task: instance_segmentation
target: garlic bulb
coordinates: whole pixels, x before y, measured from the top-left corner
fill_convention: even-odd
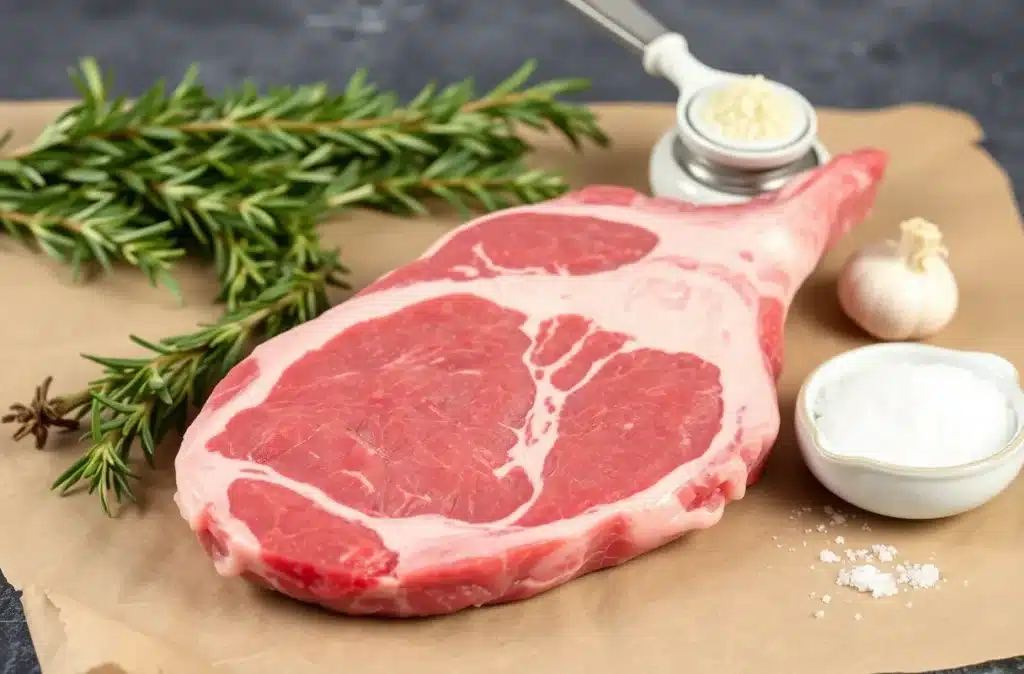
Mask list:
[[[946,260],[948,253],[942,242],[941,233],[936,225],[921,218],[914,218],[900,224],[901,241],[887,240],[868,245],[850,257],[840,273],[838,288],[840,305],[847,315],[864,330],[876,338],[889,341],[922,339],[937,333],[951,321],[958,307],[959,293],[955,278]]]

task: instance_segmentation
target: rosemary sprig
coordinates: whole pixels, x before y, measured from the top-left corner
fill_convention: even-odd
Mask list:
[[[532,149],[517,133],[520,126],[559,131],[577,148],[586,139],[604,146],[608,140],[587,108],[558,100],[587,87],[585,80],[561,80],[526,87],[535,65],[529,61],[500,85],[478,99],[470,79],[441,89],[432,83],[402,107],[396,97],[367,83],[365,70],[355,74],[341,93],[330,93],[325,85],[274,88],[263,94],[249,82],[217,98],[206,92],[194,67],[170,93],[162,81],[133,101],[110,95],[111,82],[89,58],[72,75],[82,100],[63,113],[33,144],[0,162],[0,224],[17,238],[32,241],[49,256],[71,265],[76,278],[88,262],[109,268],[112,259],[142,268],[151,282],[173,286],[171,267],[189,245],[215,257],[222,280],[235,268],[249,269],[241,241],[266,241],[284,213],[301,206],[305,217],[321,217],[310,205],[330,206],[322,195],[342,189],[335,182],[369,184],[384,168],[402,164],[408,173],[437,161],[472,186],[477,204],[535,201],[567,189],[556,173],[532,173],[516,162]],[[379,191],[371,203],[378,208],[402,205],[401,212],[413,212],[401,197],[381,199]],[[479,167],[503,166],[501,177],[474,175]],[[353,162],[367,173],[352,175]],[[505,189],[511,182],[525,187]]]
[[[74,280],[80,278],[84,262],[95,261],[105,270],[110,270],[114,261],[125,262],[139,268],[154,285],[163,284],[177,294],[177,285],[170,272],[174,262],[186,252],[174,244],[170,237],[175,226],[170,220],[142,218],[138,208],[117,201],[116,195],[98,191],[75,196],[69,184],[47,185],[40,176],[31,186],[17,180],[4,181],[4,177],[11,178],[12,169],[21,169],[12,162],[0,160],[0,227],[22,243],[34,242],[38,248],[54,259],[71,266]],[[32,172],[18,171],[20,178]],[[138,226],[128,226],[134,219]]]
[[[0,224],[14,236],[71,266],[76,277],[88,263],[108,268],[116,261],[138,266],[153,284],[173,286],[173,262],[190,251],[214,260],[227,313],[220,321],[191,333],[154,342],[132,337],[149,355],[133,359],[85,356],[103,367],[102,375],[79,392],[50,398],[51,377],[44,381],[29,404],[14,404],[2,422],[18,424],[15,439],[33,436],[38,447],[45,446],[51,427],[74,431],[87,422],[91,447],[52,485],[63,494],[82,484],[99,495],[108,514],[111,500],[132,499],[132,451],[136,445],[150,464],[157,445],[243,356],[254,341],[290,329],[327,309],[327,287],[345,285],[337,252],[323,250],[316,227],[325,214],[339,209],[366,207],[408,215],[427,213],[432,199],[444,200],[461,210],[491,210],[557,196],[568,188],[560,174],[527,168],[522,159],[533,148],[517,133],[522,126],[558,131],[578,148],[585,139],[604,146],[608,141],[588,109],[556,100],[586,87],[581,79],[525,86],[534,68],[531,61],[493,90],[478,98],[470,80],[441,89],[431,83],[407,105],[367,83],[365,71],[356,74],[342,92],[330,93],[324,85],[273,89],[263,94],[249,83],[216,98],[204,90],[193,68],[172,92],[161,82],[133,101],[109,95],[110,82],[88,58],[72,76],[83,97],[44,131],[35,143],[0,160]]]
[[[153,342],[133,335],[130,339],[149,353],[139,358],[115,358],[85,355],[103,368],[102,376],[91,382],[84,391],[48,400],[49,377],[30,405],[16,405],[3,421],[19,423],[19,437],[33,435],[39,448],[46,442],[48,425],[74,430],[82,419],[88,419],[91,447],[54,482],[53,487],[64,494],[83,484],[90,493],[98,492],[105,512],[111,513],[109,497],[120,503],[134,498],[130,480],[137,477],[129,462],[133,446],[140,446],[146,462],[152,465],[158,443],[172,428],[183,430],[190,407],[205,400],[215,385],[242,358],[257,339],[276,335],[319,315],[329,307],[327,288],[341,284],[341,267],[336,255],[324,255],[320,266],[306,270],[291,268],[259,295],[213,323],[190,333]]]
[[[83,482],[90,493],[99,492],[103,509],[110,514],[110,495],[118,502],[134,499],[130,481],[136,477],[128,462],[136,442],[150,463],[157,444],[175,424],[183,425],[188,409],[204,400],[218,380],[243,357],[257,336],[273,336],[318,315],[327,308],[327,286],[347,287],[337,253],[322,250],[316,230],[316,219],[301,211],[286,209],[274,223],[288,235],[240,241],[226,240],[221,292],[233,308],[218,322],[192,334],[169,338],[156,344],[132,335],[131,340],[150,351],[152,356],[132,359],[84,356],[104,367],[103,375],[79,392],[49,399],[49,377],[29,404],[16,403],[2,422],[19,424],[14,438],[34,437],[38,448],[45,446],[50,426],[75,431],[83,419],[89,420],[91,446],[52,486],[65,494]],[[454,151],[411,173],[397,160],[369,172],[354,161],[322,195],[327,209],[357,205],[413,214],[428,212],[422,198],[437,196],[462,210],[495,210],[519,199],[539,200],[563,191],[562,180],[541,171],[525,171],[517,161],[501,164],[468,163]]]
[[[136,151],[151,156],[165,149],[191,143],[205,149],[219,141],[218,155],[231,159],[310,151],[328,144],[336,154],[370,156],[408,151],[436,155],[454,141],[488,157],[498,149],[529,148],[516,133],[515,124],[524,124],[540,130],[557,129],[576,147],[586,138],[603,145],[608,141],[588,108],[563,102],[557,97],[584,91],[589,85],[586,79],[567,79],[526,86],[537,65],[531,59],[491,91],[478,98],[471,78],[442,88],[430,82],[407,105],[399,105],[398,97],[367,82],[367,71],[356,71],[342,92],[332,93],[325,84],[272,88],[263,93],[249,81],[219,97],[211,96],[200,82],[197,68],[190,68],[179,85],[169,92],[162,80],[131,103],[123,96],[112,99],[109,93],[111,80],[92,59],[84,59],[71,77],[83,99],[67,110],[39,136],[26,153],[36,155],[43,150],[58,150],[81,144],[107,159],[91,164],[90,168],[108,167],[131,161]],[[62,172],[68,165],[53,155],[49,167]]]
[[[466,215],[474,211],[490,211],[525,202],[530,203],[551,198],[567,191],[565,178],[552,172],[528,169],[520,159],[483,158],[454,145],[437,157],[400,155],[384,158],[352,158],[340,169],[324,167],[323,180],[294,179],[291,183],[274,182],[246,174],[220,175],[206,187],[194,183],[159,187],[163,208],[181,221],[197,242],[210,248],[223,288],[218,298],[231,308],[265,286],[265,271],[274,267],[281,248],[303,244],[307,257],[317,245],[316,224],[328,213],[359,206],[402,215],[426,215],[431,209],[431,199],[444,200]],[[316,171],[325,159],[315,151],[301,160],[305,171]]]

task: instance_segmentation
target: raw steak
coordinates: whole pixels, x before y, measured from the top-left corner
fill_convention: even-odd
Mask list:
[[[560,199],[489,215],[453,230],[416,261],[385,276],[326,315],[261,345],[222,381],[185,436],[177,461],[177,504],[221,574],[243,576],[299,599],[351,614],[428,615],[530,597],[586,573],[623,562],[718,520],[727,501],[740,498],[761,469],[780,428],[775,384],[782,364],[783,322],[794,293],[829,247],[868,212],[887,161],[883,152],[865,150],[835,158],[828,166],[796,178],[780,192],[741,206],[703,207],[643,196],[625,187],[590,187]]]

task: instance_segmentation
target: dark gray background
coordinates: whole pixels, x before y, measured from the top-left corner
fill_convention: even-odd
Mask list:
[[[581,21],[558,0],[0,0],[0,98],[69,96],[65,68],[83,55],[93,55],[112,68],[127,91],[139,91],[161,76],[177,78],[192,61],[201,62],[206,82],[218,88],[246,77],[278,83],[326,80],[340,85],[357,66],[367,66],[382,85],[410,94],[429,78],[452,80],[472,75],[489,85],[533,55],[541,60],[541,76],[588,76],[594,80],[593,99],[671,100],[671,88],[642,74],[634,58]],[[647,7],[690,38],[695,52],[717,68],[764,73],[795,86],[821,106],[874,107],[904,101],[934,101],[969,110],[982,121],[996,157],[1010,170],[1018,187],[1024,184],[1024,126],[1018,122],[1024,107],[1024,2],[1017,0],[648,0]]]
[[[636,59],[582,21],[558,0],[43,0],[0,0],[0,99],[64,97],[74,94],[64,74],[81,56],[92,55],[112,70],[126,93],[137,93],[161,76],[176,80],[190,63],[199,61],[205,82],[218,89],[248,76],[262,83],[295,83],[325,80],[340,86],[357,67],[367,67],[379,85],[410,95],[432,77],[446,82],[473,75],[482,86],[492,85],[531,56],[540,59],[539,77],[586,76],[593,80],[592,100],[673,100],[670,86],[644,76]],[[905,101],[932,101],[968,110],[982,122],[988,138],[986,145],[1011,174],[1019,194],[1024,181],[1024,0],[647,0],[647,7],[689,38],[694,52],[715,67],[743,72],[760,72],[801,89],[816,105],[850,107],[876,107]],[[33,672],[24,650],[26,635],[18,619],[19,604],[0,579],[0,674]],[[974,674],[1024,672],[1024,661],[976,668]]]

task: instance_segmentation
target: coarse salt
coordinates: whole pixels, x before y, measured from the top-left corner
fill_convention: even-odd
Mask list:
[[[847,549],[844,554],[850,562],[866,561],[870,561],[871,557],[871,552],[866,549]]]
[[[941,578],[939,570],[934,564],[913,564],[899,565],[897,569],[900,584],[906,584],[914,588],[931,588],[936,586]]]
[[[896,548],[892,546],[877,544],[870,546],[873,552],[881,562],[889,562],[893,561],[898,552]]]
[[[863,593],[869,593],[875,598],[893,596],[899,592],[900,587],[919,589],[936,588],[942,578],[939,569],[933,564],[897,564],[894,573],[886,572],[871,564],[864,564],[848,569],[841,569],[837,576],[836,585],[851,588]]]
[[[815,414],[818,430],[829,451],[841,455],[912,467],[946,467],[965,464],[988,457],[1003,448],[1015,431],[1017,421],[1009,398],[992,382],[963,367],[941,363],[901,363],[892,365],[870,367],[843,377],[824,387],[815,401]]]
[[[843,569],[839,572],[836,583],[838,585],[855,589],[863,593],[869,593],[875,598],[893,596],[898,593],[897,579],[891,573],[887,573],[872,565],[866,564],[847,569]]]
[[[839,562],[841,558],[834,552],[830,550],[826,549],[821,551],[819,555],[819,561],[826,563],[834,563]]]
[[[948,581],[933,562],[935,557],[933,552],[926,563],[896,562],[901,553],[894,545],[874,543],[863,547],[837,548],[823,548],[817,553],[819,561],[826,564],[836,564],[848,562],[850,566],[838,568],[834,585],[869,595],[875,599],[897,596],[902,593],[923,589],[941,589],[941,583]],[[850,520],[857,519],[855,515],[845,516],[831,506],[824,506],[824,512],[829,524],[842,524]],[[834,603],[832,595],[809,592],[810,599],[826,604]],[[831,536],[831,541],[839,546],[847,545],[847,538],[842,535]],[[816,531],[827,533],[828,527],[824,524],[819,524],[811,528],[804,528],[805,533]],[[816,618],[824,618],[824,610],[819,610],[810,614]],[[860,527],[862,531],[871,531],[870,526],[865,522]],[[863,617],[861,613],[854,613],[853,619],[859,621]],[[809,508],[799,508],[794,513],[808,512]],[[909,600],[903,604],[909,609],[913,604]],[[816,566],[812,563],[809,568],[815,571]],[[801,546],[808,546],[805,539]]]

